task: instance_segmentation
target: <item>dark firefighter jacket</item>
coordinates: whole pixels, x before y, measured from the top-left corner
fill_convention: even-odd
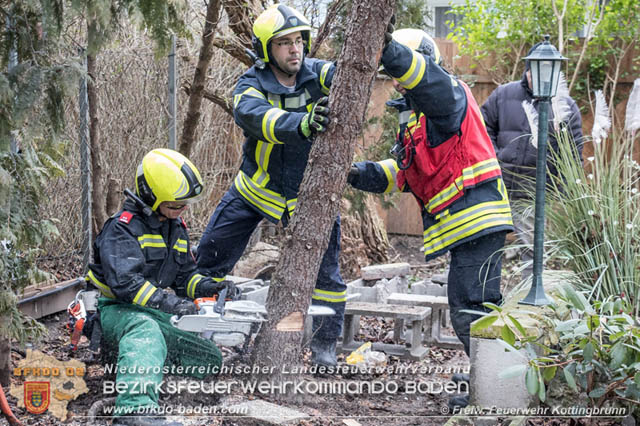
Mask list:
[[[404,191],[411,191],[422,209],[425,257],[428,261],[456,246],[493,232],[513,230],[510,207],[493,147],[484,127],[478,106],[466,85],[449,74],[431,59],[392,40],[383,53],[382,60],[385,70],[408,91],[404,99],[389,103],[400,111],[398,139],[404,148],[405,158],[400,161],[401,167],[407,170],[400,170],[396,160],[356,163],[360,173],[352,184],[356,188],[374,192],[386,192],[398,187]]]
[[[528,181],[530,186],[535,179],[537,158],[537,149],[529,142],[531,131],[522,103],[524,101],[532,102],[537,111],[539,105],[533,98],[525,76],[521,80],[504,84],[495,89],[481,108],[489,136],[492,140],[503,172],[505,185],[512,199],[527,197],[525,189]],[[564,98],[570,109],[570,113],[565,123],[576,149],[576,159],[581,162],[582,143],[583,139],[581,114],[574,100],[570,98]],[[548,169],[550,174],[556,175],[557,171],[553,161],[553,151],[557,150],[558,144],[555,132],[550,131],[548,142]],[[553,129],[554,114],[553,109],[549,107],[549,128]]]
[[[333,63],[306,57],[296,77],[296,86],[291,90],[279,83],[269,67],[262,70],[253,67],[241,76],[234,92],[234,115],[236,123],[243,129],[246,137],[243,147],[243,156],[240,171],[234,182],[235,189],[265,217],[276,224],[286,212],[290,216],[296,207],[298,190],[306,166],[311,145],[311,141],[303,136],[299,129],[302,118],[311,109],[313,102],[328,94],[335,69]]]
[[[156,212],[147,218],[132,201],[126,200],[123,210],[108,219],[94,244],[94,258],[87,275],[87,280],[95,286],[104,296],[126,302],[157,309],[165,295],[164,288],[172,287],[178,296],[193,298],[212,296],[211,289],[214,285],[211,279],[197,273],[195,260],[191,254],[188,235],[185,223],[182,219],[160,221]]]

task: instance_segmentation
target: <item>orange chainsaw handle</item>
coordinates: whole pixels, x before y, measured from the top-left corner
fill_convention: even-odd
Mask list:
[[[217,300],[217,295],[216,295],[212,297],[204,297],[198,298],[193,301],[197,308],[199,309],[202,307],[199,305],[204,303],[211,302],[216,302]]]

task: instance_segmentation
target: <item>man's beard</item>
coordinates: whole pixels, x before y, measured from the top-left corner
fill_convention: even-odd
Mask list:
[[[290,75],[293,75],[297,73],[300,69],[302,64],[303,58],[302,56],[295,58],[300,60],[299,61],[296,65],[291,65],[288,61],[294,57],[287,58],[284,62],[284,63],[277,62],[281,70]]]

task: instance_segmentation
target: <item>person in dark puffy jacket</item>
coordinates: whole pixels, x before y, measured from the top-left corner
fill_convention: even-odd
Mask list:
[[[523,279],[532,275],[533,243],[533,217],[522,209],[522,205],[516,201],[525,199],[534,191],[537,156],[537,148],[530,142],[531,130],[522,101],[530,102],[537,112],[538,102],[532,96],[530,62],[526,61],[525,70],[521,80],[501,85],[495,89],[481,108],[488,134],[492,141],[503,173],[503,177],[512,205],[513,220],[519,242],[525,246],[521,258],[524,267]],[[581,161],[582,145],[583,139],[581,114],[574,100],[570,97],[559,94],[558,103],[563,116],[555,118],[553,108],[549,108],[548,169],[548,178],[558,173],[552,161],[553,151],[557,150],[558,143],[554,129],[561,126],[567,129],[575,146],[577,161]],[[531,48],[529,55],[537,48],[538,44]]]

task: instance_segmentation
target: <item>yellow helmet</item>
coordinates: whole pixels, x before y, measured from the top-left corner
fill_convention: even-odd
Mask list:
[[[203,185],[202,179],[196,167],[184,156],[178,152],[168,149],[154,149],[145,155],[138,167],[135,180],[136,194],[155,211],[161,202],[170,201],[180,201],[189,204],[196,201],[198,196],[202,193]]]
[[[311,46],[311,28],[309,22],[304,16],[294,9],[281,4],[276,4],[266,10],[258,16],[253,25],[253,29],[252,46],[261,60],[266,63],[269,62],[269,51],[268,46],[271,40],[295,32],[300,31],[305,42],[304,53],[308,53]]]
[[[392,36],[394,40],[406,46],[415,51],[431,57],[438,65],[441,65],[442,59],[437,45],[431,36],[422,30],[416,29],[401,29],[393,32]],[[383,65],[379,69],[380,73],[384,71]]]

